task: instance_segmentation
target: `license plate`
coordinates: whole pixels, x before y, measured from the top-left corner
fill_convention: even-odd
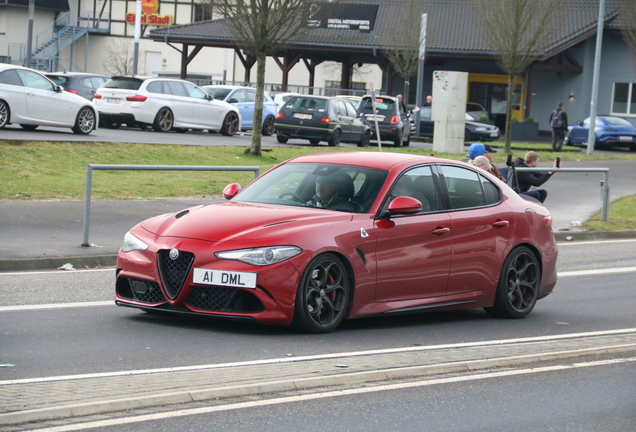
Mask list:
[[[210,285],[224,286],[242,288],[256,288],[257,277],[256,273],[209,269],[195,268],[193,276],[193,283],[199,284]]]
[[[311,114],[297,113],[293,113],[293,117],[296,118],[301,119],[305,119],[307,120],[312,119],[313,116]]]
[[[121,100],[122,99],[113,98],[106,98],[106,103],[113,104],[119,104]]]
[[[619,140],[624,141],[631,141],[633,138],[630,136],[621,136],[620,135]]]
[[[372,115],[370,116],[366,116],[367,121],[374,121],[376,120],[380,122],[384,121],[385,116],[378,116]]]
[[[490,136],[493,137],[497,137],[498,135],[498,133],[497,132],[494,132],[490,133]]]

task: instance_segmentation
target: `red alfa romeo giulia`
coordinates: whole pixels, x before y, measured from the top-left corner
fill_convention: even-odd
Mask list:
[[[243,189],[237,184],[228,185],[223,192],[228,201],[198,206],[144,220],[127,233],[117,261],[116,304],[145,310],[207,315],[285,325],[292,324],[304,331],[317,333],[332,332],[345,318],[467,308],[483,308],[493,316],[521,319],[531,312],[537,300],[550,294],[557,280],[556,268],[557,252],[549,211],[542,205],[524,199],[496,178],[472,166],[451,160],[399,153],[343,152],[302,156],[279,164]]]

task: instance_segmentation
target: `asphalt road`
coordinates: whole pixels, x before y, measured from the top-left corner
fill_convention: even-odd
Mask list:
[[[619,329],[636,327],[636,291],[632,288],[636,263],[633,242],[599,243],[613,257],[631,253],[631,259],[614,261],[615,266],[631,267],[631,272],[612,274],[605,272],[581,276],[564,273],[593,266],[581,266],[576,257],[586,258],[594,244],[561,247],[560,279],[553,294],[540,301],[530,316],[522,320],[493,319],[480,309],[389,317],[379,317],[347,321],[333,335],[301,335],[290,328],[202,318],[153,316],[137,310],[108,305],[92,307],[73,307],[67,303],[100,301],[109,305],[113,298],[114,269],[68,272],[0,273],[0,283],[4,293],[0,310],[0,345],[2,349],[2,361],[19,366],[2,370],[4,379],[179,366],[264,359],[421,345],[442,344]],[[59,304],[62,308],[40,310],[33,306],[11,312],[11,305]]]

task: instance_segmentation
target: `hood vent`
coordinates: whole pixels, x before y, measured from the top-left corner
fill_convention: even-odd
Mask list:
[[[186,210],[182,211],[176,214],[175,217],[177,219],[182,218],[180,217],[184,216],[189,213],[189,210]]]

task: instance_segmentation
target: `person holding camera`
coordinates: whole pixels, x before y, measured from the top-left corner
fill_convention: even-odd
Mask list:
[[[540,186],[547,182],[553,174],[553,172],[515,172],[515,179],[513,183],[514,186],[518,186],[518,190],[514,189],[520,194],[523,194],[534,198],[543,203],[547,197],[548,193],[545,189],[538,189],[530,190],[531,188]],[[534,151],[528,151],[523,159],[517,158],[514,163],[514,168],[518,168],[527,167],[534,168],[538,167],[540,158],[538,153]],[[553,163],[553,168],[560,168],[560,157]]]

